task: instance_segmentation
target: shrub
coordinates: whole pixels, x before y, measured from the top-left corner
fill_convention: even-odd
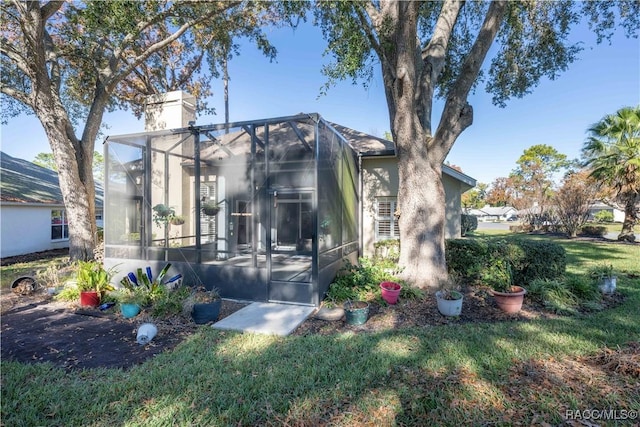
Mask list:
[[[607,232],[607,228],[603,226],[583,226],[581,229],[581,234],[583,235],[595,237],[603,237]]]
[[[391,261],[396,263],[399,261],[400,253],[400,243],[399,239],[389,239],[385,240],[382,240],[374,243],[375,255],[375,260],[386,260]]]
[[[543,304],[548,308],[560,314],[574,314],[578,303],[578,298],[574,295],[566,284],[562,280],[538,279],[534,279],[529,285],[527,289],[530,298]]]
[[[461,214],[461,232],[462,236],[466,236],[467,233],[471,232],[476,230],[478,226],[478,218],[473,215]]]
[[[524,286],[536,279],[556,279],[563,276],[566,268],[566,254],[562,246],[553,242],[540,241],[513,238],[504,240],[464,239],[451,239],[446,242],[446,256],[449,273],[457,274],[464,282],[477,283],[487,279],[493,283],[496,277],[500,275],[500,281],[504,282],[504,271],[507,263],[512,275],[512,284]]]
[[[474,282],[479,280],[481,272],[487,262],[487,255],[488,245],[486,241],[482,239],[450,239],[446,241],[446,248],[445,255],[449,273],[457,274],[463,281]]]
[[[610,211],[602,210],[597,212],[594,216],[595,221],[601,223],[613,222],[614,218],[613,213]]]
[[[566,252],[562,246],[556,243],[549,241],[538,241],[523,239],[518,239],[513,242],[522,252],[511,252],[511,260],[514,264],[514,282],[517,284],[521,283],[526,285],[537,279],[558,279],[564,275],[566,268]],[[516,253],[519,253],[520,258],[516,258]]]
[[[366,300],[377,293],[380,294],[379,283],[383,281],[397,281],[396,277],[380,264],[369,258],[359,258],[359,265],[355,265],[347,260],[330,286],[327,292],[327,298],[336,302],[343,302],[349,300]]]

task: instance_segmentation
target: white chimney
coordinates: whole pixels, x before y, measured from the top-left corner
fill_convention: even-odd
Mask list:
[[[190,121],[195,121],[196,97],[183,91],[173,91],[159,95],[152,95],[147,98],[147,104],[145,110],[145,131],[153,131],[167,129],[172,129],[188,127]]]

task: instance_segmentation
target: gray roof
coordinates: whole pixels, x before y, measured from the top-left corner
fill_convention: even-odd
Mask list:
[[[63,205],[63,199],[59,184],[58,174],[54,171],[37,165],[28,161],[10,156],[0,151],[0,201],[16,203],[33,204]],[[103,189],[96,185],[96,206],[102,206]]]
[[[348,142],[350,146],[364,158],[371,157],[395,156],[396,154],[394,142],[355,130],[335,123],[330,123],[334,128],[343,135]],[[476,180],[460,171],[443,164],[443,172],[467,185],[467,189],[476,186]]]

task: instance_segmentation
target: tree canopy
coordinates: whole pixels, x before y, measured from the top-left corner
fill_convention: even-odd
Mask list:
[[[184,88],[202,99],[209,93],[207,73],[202,64],[215,65],[220,57],[218,46],[236,37],[245,36],[254,40],[260,49],[268,55],[276,54],[262,31],[263,26],[281,22],[294,22],[307,6],[302,3],[233,1],[129,1],[125,0],[72,2],[56,1],[41,2],[12,0],[0,3],[0,65],[3,71],[0,77],[0,87],[3,121],[23,112],[35,114],[42,124],[50,144],[59,173],[61,188],[69,221],[70,255],[72,259],[92,259],[96,234],[94,180],[92,169],[94,146],[105,111],[129,107],[137,114],[141,114],[145,96]]]

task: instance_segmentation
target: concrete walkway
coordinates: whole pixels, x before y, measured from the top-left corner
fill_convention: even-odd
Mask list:
[[[255,302],[239,310],[227,317],[213,324],[212,327],[217,329],[228,330],[285,336],[290,334],[294,330],[315,311],[315,307],[286,304],[266,303]]]

